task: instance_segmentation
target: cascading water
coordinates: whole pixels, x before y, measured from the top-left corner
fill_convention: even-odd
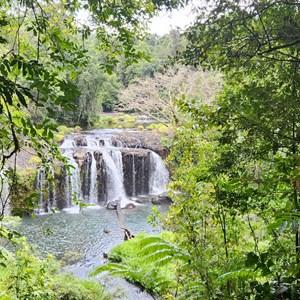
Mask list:
[[[54,184],[52,184],[49,180],[49,175],[53,179],[55,175],[54,173],[54,169],[50,166],[48,172],[49,174],[48,176],[46,173],[46,169],[44,167],[40,167],[37,172],[36,181],[36,189],[39,195],[40,202],[39,204],[39,208],[35,210],[39,213],[43,212],[47,212],[51,209],[57,207],[56,200],[56,190]]]
[[[67,150],[64,154],[68,159],[70,167],[69,172],[67,176],[66,181],[65,196],[69,207],[73,205],[73,197],[80,199],[81,195],[82,195],[81,191],[80,182],[80,176],[79,167],[74,158],[73,157],[73,151],[71,150]]]
[[[128,202],[128,200],[125,193],[123,181],[123,171],[122,158],[121,154],[119,150],[104,150],[103,153],[103,158],[105,163],[107,176],[107,183],[108,181],[107,190],[107,195],[108,199],[115,200],[121,200],[121,207],[125,207]]]
[[[64,156],[68,158],[70,168],[60,181],[63,181],[60,188],[64,191],[58,191],[57,206],[61,208],[74,206],[73,200],[74,196],[78,199],[90,204],[98,204],[102,206],[112,201],[121,199],[121,207],[125,207],[130,201],[140,195],[154,194],[158,194],[165,191],[165,187],[168,182],[168,172],[160,156],[149,149],[143,149],[141,141],[132,148],[127,147],[126,143],[119,140],[111,134],[104,134],[98,131],[98,134],[87,133],[84,135],[71,135],[66,137],[60,148]]]
[[[97,195],[97,186],[98,188],[97,181],[96,163],[96,161],[94,155],[92,155],[91,169],[90,180],[91,184],[90,185],[89,202],[95,204],[98,202]]]
[[[150,166],[151,170],[150,177],[150,193],[153,194],[160,194],[166,192],[166,187],[168,183],[169,177],[169,173],[163,162],[163,161],[159,155],[154,152],[150,152]]]
[[[38,192],[40,200],[39,208],[35,210],[37,211],[36,212],[40,213],[48,210],[48,206],[47,201],[48,203],[48,196],[47,198],[45,194],[46,192],[46,178],[45,169],[42,167],[38,169],[38,170],[36,178],[36,189]]]

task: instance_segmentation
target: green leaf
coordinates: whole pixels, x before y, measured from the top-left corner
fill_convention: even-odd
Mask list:
[[[16,93],[18,98],[20,102],[23,106],[27,107],[27,104],[25,98],[21,92],[17,90],[16,89]]]

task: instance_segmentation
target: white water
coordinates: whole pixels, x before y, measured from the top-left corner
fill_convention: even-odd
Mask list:
[[[34,211],[37,213],[41,213],[44,211],[45,207],[45,201],[48,199],[45,199],[46,183],[45,169],[42,167],[41,166],[38,170],[36,180],[36,189],[39,195],[40,200],[39,207],[39,208]]]
[[[97,178],[96,161],[94,157],[94,155],[92,152],[91,172],[91,176],[90,180],[91,182],[89,198],[89,203],[95,204],[98,202],[97,193]]]
[[[105,164],[106,171],[108,178],[107,182],[108,182],[107,190],[108,202],[115,200],[121,200],[121,208],[125,207],[130,202],[126,196],[123,181],[123,171],[121,151],[117,150],[113,151],[114,150],[105,150],[103,153],[103,157]]]
[[[168,183],[169,177],[169,173],[166,167],[165,166],[163,161],[159,155],[154,152],[150,151],[150,166],[151,170],[150,177],[150,194],[160,194],[166,192],[166,187]]]
[[[133,152],[122,142],[116,140],[112,134],[114,131],[101,130],[101,131],[87,133],[83,135],[73,135],[67,136],[60,147],[64,156],[68,158],[69,164],[71,168],[67,175],[66,181],[64,185],[65,202],[69,208],[76,206],[73,202],[74,197],[78,200],[82,200],[86,203],[97,205],[99,202],[104,204],[116,200],[121,200],[121,207],[124,207],[142,193],[149,190],[150,194],[155,195],[165,192],[169,175],[163,161],[159,155],[152,151],[148,150],[148,157],[139,154],[139,151],[147,151],[147,150],[134,148]],[[126,167],[131,169],[123,170],[123,160],[122,153],[130,155],[131,160],[126,162]],[[39,184],[39,189],[42,191],[50,187],[42,186],[46,179],[41,177],[42,171],[38,178]],[[55,200],[55,191],[50,190],[49,195],[51,194],[51,204],[56,205]],[[41,204],[50,202],[43,198],[45,194],[41,192]],[[87,146],[78,146],[78,141]],[[103,178],[103,182],[99,181],[99,178]],[[126,182],[126,190],[123,183]],[[126,191],[132,196],[126,195]],[[135,186],[140,183],[142,186]],[[124,174],[129,177],[124,178]],[[96,157],[95,151],[98,152]]]
[[[67,176],[66,185],[66,189],[65,193],[68,197],[67,201],[69,206],[73,206],[74,204],[72,198],[75,197],[78,199],[81,199],[82,193],[81,194],[80,178],[80,174],[79,167],[74,158],[73,157],[73,151],[71,150],[67,150],[64,154],[68,159],[71,166],[69,173]]]

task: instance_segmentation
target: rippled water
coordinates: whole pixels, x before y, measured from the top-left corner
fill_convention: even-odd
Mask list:
[[[76,207],[51,215],[38,215],[34,218],[28,217],[23,218],[20,226],[19,231],[26,236],[29,242],[37,246],[37,250],[43,254],[50,253],[60,258],[67,252],[71,251],[80,252],[86,261],[93,257],[100,255],[104,252],[106,253],[115,245],[122,242],[124,237],[123,231],[119,227],[116,211],[111,211],[104,208],[96,207],[84,208],[82,213],[79,213],[78,208]],[[160,228],[153,228],[147,222],[147,218],[150,214],[153,206],[150,204],[139,204],[136,208],[129,210],[122,210],[125,218],[125,225],[134,235],[140,232],[155,233],[160,232]]]
[[[116,211],[111,211],[104,208],[96,207],[84,208],[81,214],[76,207],[50,215],[38,215],[34,218],[28,217],[23,218],[18,229],[23,235],[25,235],[30,243],[36,245],[37,250],[44,255],[50,253],[60,259],[67,253],[75,252],[80,254],[81,258],[75,263],[66,267],[66,270],[81,278],[87,278],[90,271],[106,261],[103,257],[103,253],[107,253],[114,246],[124,241],[124,233],[119,227],[118,219]],[[162,230],[159,228],[153,228],[147,222],[147,218],[151,213],[153,205],[147,202],[146,204],[139,204],[136,208],[129,210],[122,210],[125,218],[125,225],[134,235],[141,232],[152,233],[157,233]],[[123,280],[112,279],[108,284],[107,288],[112,289],[116,284],[121,285],[126,289],[126,296],[118,299],[152,299],[149,295],[142,293],[136,288]],[[168,207],[162,206],[158,208],[162,211],[166,211]]]

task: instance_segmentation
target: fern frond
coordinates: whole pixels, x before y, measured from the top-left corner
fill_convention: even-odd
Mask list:
[[[234,279],[243,279],[248,278],[255,275],[255,271],[252,269],[243,269],[245,268],[238,270],[229,272],[221,275],[221,276],[218,277],[218,280],[221,282],[226,282],[227,280]]]
[[[199,290],[203,288],[203,283],[201,282],[199,283],[193,283],[189,285],[188,289],[184,291],[181,295],[179,295],[174,299],[179,300],[197,299],[198,299],[199,295]]]
[[[177,259],[181,260],[185,262],[190,261],[191,258],[189,254],[182,249],[175,245],[159,237],[154,236],[150,236],[145,238],[141,240],[141,246],[143,247],[139,254],[146,257],[145,258],[146,261],[153,262],[163,265],[169,262],[173,259]]]
[[[106,271],[113,272],[119,272],[123,271],[124,272],[128,270],[128,267],[125,265],[114,263],[108,263],[110,264],[103,265],[96,268],[96,269],[89,273],[89,276],[92,277],[100,274]]]

